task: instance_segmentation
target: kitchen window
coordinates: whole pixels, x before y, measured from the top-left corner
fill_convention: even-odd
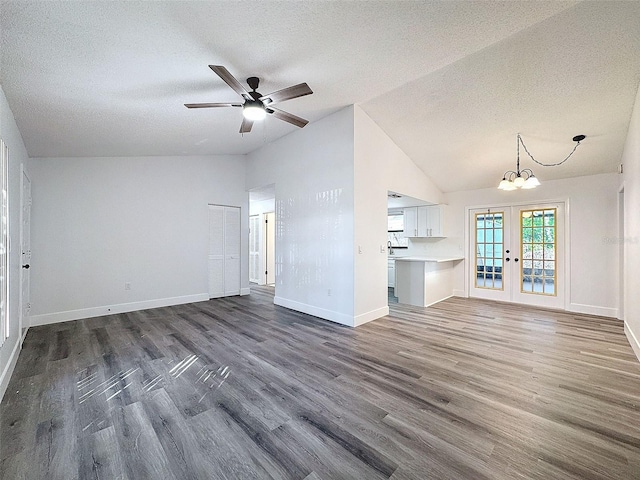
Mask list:
[[[390,213],[388,216],[388,241],[392,248],[408,248],[408,239],[404,235],[404,215],[401,213]]]

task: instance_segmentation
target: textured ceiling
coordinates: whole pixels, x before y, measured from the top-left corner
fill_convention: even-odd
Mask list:
[[[246,153],[297,129],[272,117],[244,136],[237,133],[242,118],[239,108],[187,110],[182,103],[238,101],[236,94],[207,68],[208,63],[224,65],[240,80],[253,75],[261,77],[260,92],[266,93],[306,81],[316,93],[281,104],[282,109],[314,121],[350,104],[359,104],[444,191],[493,185],[503,171],[514,166],[516,132],[521,132],[532,153],[546,162],[570,151],[572,135],[583,133],[589,136],[565,168],[535,170],[540,179],[616,170],[640,73],[639,2],[495,2],[425,1],[165,2],[84,2],[1,2],[0,80],[31,157],[88,156],[186,155]]]

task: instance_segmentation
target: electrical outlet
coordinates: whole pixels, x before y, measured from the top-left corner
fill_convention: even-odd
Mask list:
[[[358,253],[360,254],[364,253],[362,251],[362,246],[359,245],[358,248]]]
[[[380,253],[386,253],[386,248],[388,247],[383,246],[385,245],[380,245]]]
[[[125,282],[124,287],[125,290],[131,290],[131,283],[129,282]]]
[[[332,292],[331,293],[331,289],[328,289],[328,291],[327,295],[330,296],[331,296]]]

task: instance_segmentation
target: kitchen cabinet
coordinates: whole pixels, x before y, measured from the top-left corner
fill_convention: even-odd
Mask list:
[[[408,207],[404,209],[404,228],[405,236],[410,237],[424,238],[435,237],[444,237],[444,215],[445,205],[429,205],[431,206]]]
[[[388,287],[390,288],[394,288],[395,286],[395,277],[396,279],[395,270],[395,259],[388,259]]]

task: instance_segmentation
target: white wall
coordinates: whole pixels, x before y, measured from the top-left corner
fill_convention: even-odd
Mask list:
[[[640,269],[640,119],[640,89],[636,98],[622,160],[624,167],[624,238],[619,240],[624,242],[624,318],[626,335],[640,360],[640,296],[638,292]]]
[[[0,400],[2,399],[19,353],[22,342],[21,333],[19,305],[20,291],[20,264],[21,260],[20,237],[20,206],[22,165],[28,166],[28,156],[21,136],[3,91],[0,86],[0,136],[8,146],[9,152],[9,220],[10,240],[9,267],[9,322],[10,336],[0,348]]]
[[[194,157],[62,158],[31,159],[32,185],[32,325],[208,299],[207,255],[208,227],[207,204],[240,206],[242,210],[242,249],[248,251],[248,194],[245,189],[245,157],[229,155]],[[248,262],[245,254],[242,260],[242,288],[248,291]],[[131,284],[131,290],[125,290],[125,281]]]
[[[421,252],[414,244],[414,253],[440,254],[445,253],[462,253],[468,258],[468,249],[464,247],[465,207],[513,204],[527,202],[533,203],[548,200],[569,200],[571,260],[569,267],[570,287],[567,308],[572,311],[616,317],[619,299],[618,246],[613,240],[618,236],[617,199],[621,177],[617,174],[604,174],[553,181],[546,181],[537,189],[506,192],[495,189],[485,189],[449,193],[445,194],[448,207],[446,222],[447,239],[427,241],[421,244]],[[455,268],[455,292],[460,295],[464,293],[468,259]]]
[[[353,247],[355,254],[355,270],[354,274],[355,290],[355,321],[356,325],[378,318],[388,313],[387,260],[387,207],[389,190],[434,203],[440,203],[443,198],[442,193],[425,173],[419,169],[360,107],[354,106],[354,113],[354,213],[354,223],[355,233]]]
[[[353,325],[354,306],[353,279],[353,109],[348,107],[277,140],[249,154],[246,186],[248,190],[275,183],[276,201],[276,270],[275,303],[290,308],[346,325]]]

